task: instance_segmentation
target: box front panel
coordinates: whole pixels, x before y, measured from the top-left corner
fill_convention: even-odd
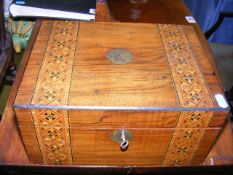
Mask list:
[[[152,112],[147,114],[146,112],[112,111],[72,111],[60,110],[38,109],[15,109],[17,119],[26,150],[31,161],[35,163],[69,165],[73,164],[88,165],[138,165],[153,166],[162,165],[167,166],[200,164],[204,159],[220,131],[220,128],[207,128],[214,114],[211,112],[184,112],[180,113],[172,112]],[[129,148],[125,151],[121,151],[120,147],[120,143],[112,140],[113,133],[118,130],[125,130],[130,132],[132,136],[129,141]],[[173,115],[176,120],[172,119],[171,122],[165,120],[165,124],[177,123],[176,127],[167,128],[162,127],[164,123],[160,121],[166,118],[166,113],[168,118]],[[75,117],[75,120],[70,118]],[[157,126],[155,123],[158,121]]]
[[[127,151],[122,151],[120,147],[120,143],[115,142],[112,140],[112,136],[115,130],[111,129],[87,129],[71,128],[72,147],[73,153],[74,164],[89,165],[124,165],[128,166],[133,165],[143,166],[144,165],[150,166],[161,165],[163,162],[169,142],[173,133],[173,130],[161,130],[135,129],[131,129],[127,130],[132,134],[132,138],[129,141],[129,145]]]
[[[192,159],[191,160],[191,165],[198,165],[204,161],[213,145],[214,142],[219,134],[220,134],[221,130],[220,128],[215,128],[211,129],[207,129],[203,136],[197,149],[193,155]]]

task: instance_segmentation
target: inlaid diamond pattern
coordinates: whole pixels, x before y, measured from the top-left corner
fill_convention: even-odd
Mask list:
[[[48,105],[65,105],[67,104],[73,61],[75,50],[75,45],[78,32],[78,27],[79,23],[70,21],[55,21],[50,36],[48,46],[46,50],[35,89],[31,104],[41,105],[39,104]],[[58,110],[46,109],[41,110],[32,110],[33,117],[35,125],[40,127],[35,127],[41,150],[42,150],[42,156],[45,164],[72,164],[71,151],[69,145],[70,138],[68,129],[68,119],[67,112]]]
[[[195,112],[182,112],[180,115],[179,120],[177,124],[177,127],[180,128],[204,128],[208,127],[208,125],[213,116],[213,112],[209,112],[197,111]]]
[[[203,130],[199,129],[178,129],[180,130],[176,130],[170,144],[173,146],[171,147],[169,147],[167,156],[166,157],[164,163],[164,165],[169,165],[167,166],[176,165],[189,165],[190,159],[192,157],[193,151],[195,148],[196,142],[199,142],[203,134]]]
[[[172,73],[175,83],[179,98],[181,106],[184,107],[199,107],[197,106],[207,107],[214,106],[205,83],[202,77],[203,77],[188,42],[186,37],[181,27],[174,25],[159,25],[161,35],[165,48],[168,60]]]
[[[208,90],[204,81],[202,74],[196,61],[188,41],[183,30],[180,26],[172,25],[159,25],[159,28],[164,45],[170,67],[179,99],[180,105],[183,107],[212,107],[213,103]],[[198,112],[181,112],[174,134],[171,141],[164,161],[164,165],[187,165],[190,163],[192,156],[196,149],[193,145],[198,145],[201,139],[205,129],[195,129],[200,128],[207,127],[212,117],[213,112]],[[188,128],[186,129],[180,129],[182,128]]]

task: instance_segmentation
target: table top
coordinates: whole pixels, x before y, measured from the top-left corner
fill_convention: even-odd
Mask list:
[[[196,24],[190,24],[186,21],[185,16],[189,16],[190,14],[189,10],[186,7],[183,0],[166,0],[148,1],[151,3],[155,3],[148,6],[146,4],[142,10],[136,13],[136,19],[134,15],[128,15],[128,9],[136,8],[131,5],[123,0],[109,0],[109,9],[106,3],[97,3],[96,16],[96,21],[113,21],[136,22],[170,23],[175,24],[182,24],[193,25],[201,43],[205,51],[206,57],[204,61],[209,63],[213,69],[211,69],[212,74],[209,74],[209,84],[215,78],[219,79],[215,63],[210,50],[207,42],[198,25]],[[32,35],[20,66],[18,70],[17,76],[11,91],[0,126],[0,140],[2,141],[0,145],[0,161],[5,164],[30,164],[19,135],[16,125],[14,117],[14,112],[12,108],[12,105],[15,99],[27,62],[39,29],[42,21],[38,21],[35,26]],[[220,137],[207,158],[204,163],[204,165],[217,164],[223,165],[228,163],[233,161],[229,161],[233,156],[233,142],[232,131],[231,126],[229,120]],[[153,6],[155,10],[153,15],[143,16],[144,12],[148,10],[150,14],[154,11],[150,8]],[[216,92],[216,88],[217,87],[213,86],[212,90]],[[135,9],[131,12],[135,14]],[[206,74],[208,74],[209,68]],[[142,17],[139,15],[142,14]]]

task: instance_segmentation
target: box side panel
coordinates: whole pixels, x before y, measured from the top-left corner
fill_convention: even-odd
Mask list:
[[[201,141],[205,132],[208,127],[210,122],[213,117],[214,112],[205,112],[196,111],[192,112],[181,112],[179,119],[170,143],[167,151],[165,159],[163,163],[164,166],[189,165],[191,165],[191,161],[194,154],[198,148]],[[203,150],[202,154],[206,155],[208,151],[209,150]],[[213,140],[211,144],[215,143],[214,142]],[[203,162],[198,162],[201,163]]]
[[[26,126],[19,126],[19,128],[22,140],[24,144],[26,152],[31,163],[38,164],[43,164],[43,161],[41,153],[38,142],[34,127]]]
[[[218,135],[221,130],[219,127],[219,129],[215,128],[216,129],[208,129],[206,130],[196,151],[195,152],[191,161],[191,165],[195,165],[200,164],[204,161],[215,141]]]
[[[55,21],[51,23],[43,23],[40,33],[42,35],[38,35],[37,42],[34,47],[31,62],[28,66],[28,71],[22,84],[22,88],[18,95],[18,100],[19,104],[15,104],[19,106],[23,104],[34,106],[31,110],[33,123],[41,152],[44,164],[52,164],[63,165],[72,164],[72,160],[69,131],[69,124],[67,112],[62,110],[36,109],[36,106],[41,105],[54,105],[58,106],[63,105],[67,105],[70,86],[70,81],[72,72],[73,60],[77,35],[79,27],[79,22],[69,21]],[[27,118],[21,118],[20,122],[27,122]],[[22,92],[23,96],[20,96],[20,92]]]
[[[224,124],[226,120],[228,115],[230,114],[227,112],[216,111],[214,114],[214,115],[211,121],[210,122],[209,127],[223,127]]]
[[[129,145],[127,151],[121,151],[120,147],[120,143],[115,142],[112,140],[112,136],[115,130],[109,129],[91,129],[85,128],[81,129],[77,128],[71,128],[72,147],[74,156],[74,164],[89,165],[111,165],[115,166],[119,165],[136,166],[157,166],[162,164],[166,151],[168,145],[173,132],[173,130],[151,129],[128,129],[126,130],[132,133],[132,137],[129,141]]]
[[[29,159],[32,163],[38,164],[42,164],[43,162],[38,140],[34,126],[30,110],[28,109],[15,109],[15,112],[16,118],[20,132],[21,137]]]
[[[192,156],[195,151],[197,146],[198,146],[201,139],[204,133],[204,129],[190,128],[179,128],[181,129],[176,129],[173,135],[163,163],[164,166],[173,166],[186,165],[190,165],[190,162],[192,158]]]

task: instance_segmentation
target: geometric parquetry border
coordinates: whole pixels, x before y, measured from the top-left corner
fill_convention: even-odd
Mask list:
[[[38,80],[36,84],[31,104],[41,105],[39,104],[48,105],[67,105],[68,101],[68,97],[74,58],[79,26],[79,22],[65,21],[54,21],[53,26],[40,70]],[[36,133],[38,138],[44,164],[60,164],[58,165],[72,164],[72,157],[70,143],[70,137],[68,123],[68,116],[67,111],[63,110],[39,109],[32,109],[32,114],[35,126]]]
[[[163,42],[168,61],[171,71],[177,93],[181,107],[214,107],[209,91],[204,80],[204,78],[190,47],[189,43],[181,26],[173,25],[158,25],[160,31],[162,42]]]
[[[200,69],[190,47],[189,43],[181,26],[173,25],[165,25],[158,25],[158,26],[164,46],[167,58],[171,71],[180,105],[182,107],[213,107],[213,102],[207,87]],[[188,112],[181,112],[175,129],[164,160],[163,164],[166,166],[170,166],[189,165],[193,155],[203,136],[205,131],[204,127],[207,127],[213,115],[213,112],[207,112],[192,111]]]

